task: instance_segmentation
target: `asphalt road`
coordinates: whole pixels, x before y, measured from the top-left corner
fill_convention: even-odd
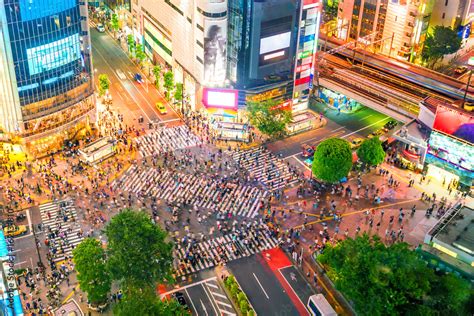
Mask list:
[[[134,75],[141,71],[129,58],[120,46],[118,42],[111,37],[108,33],[99,33],[96,29],[91,26],[91,36],[93,60],[93,66],[96,70],[96,83],[99,74],[107,74],[111,81],[111,86],[110,91],[113,98],[113,104],[118,106],[121,110],[120,113],[127,113],[123,116],[130,116],[135,120],[142,116],[146,122],[159,120],[164,121],[176,119],[178,118],[177,114],[171,109],[167,102],[158,92],[151,82],[139,83],[134,80]],[[156,108],[156,102],[161,102],[167,107],[168,113],[163,115],[159,114]],[[142,78],[146,77],[142,73]]]
[[[275,315],[281,316],[286,315],[299,315],[298,311],[272,271],[264,263],[261,255],[256,255],[229,262],[228,267],[237,280],[248,297],[257,314],[266,316]]]

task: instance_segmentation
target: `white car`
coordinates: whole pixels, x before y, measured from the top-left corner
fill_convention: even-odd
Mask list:
[[[96,28],[98,31],[99,32],[103,33],[104,31],[105,33],[105,28],[103,24],[99,23]]]

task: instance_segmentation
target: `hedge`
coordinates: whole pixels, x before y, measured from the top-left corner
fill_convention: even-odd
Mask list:
[[[247,297],[243,291],[240,288],[233,275],[231,275],[225,278],[224,283],[227,289],[231,294],[233,300],[236,304],[237,308],[239,308],[242,315],[249,316],[254,316],[255,314],[254,310],[251,307]]]

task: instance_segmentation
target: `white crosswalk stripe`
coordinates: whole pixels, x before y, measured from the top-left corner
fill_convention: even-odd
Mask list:
[[[294,184],[298,182],[298,175],[290,169],[286,162],[276,156],[271,152],[262,146],[242,151],[235,151],[231,152],[231,156],[238,164],[249,172],[256,180],[260,182],[270,191],[281,189]]]
[[[53,249],[55,247],[56,251],[52,251],[53,255],[53,261],[58,262],[64,260],[68,257],[72,257],[72,251],[83,239],[83,237],[80,225],[76,223],[77,213],[72,201],[68,200],[62,200],[64,201],[51,202],[43,204],[39,206],[41,217],[49,242],[48,248]]]
[[[150,194],[155,197],[168,202],[177,202],[180,200],[186,200],[189,205],[195,205],[200,208],[209,209],[225,212],[231,211],[236,215],[252,218],[257,216],[264,200],[267,198],[268,192],[255,187],[240,184],[224,180],[216,181],[200,176],[188,174],[173,172],[163,169],[160,170],[153,168],[133,166],[125,172],[123,176],[112,184],[113,188],[136,194],[141,193],[146,194]]]
[[[144,157],[152,156],[154,154],[158,154],[172,151],[177,149],[181,149],[196,146],[202,143],[199,137],[192,132],[186,124],[174,127],[165,127],[152,131],[151,133],[140,136],[135,139],[140,154]]]
[[[175,250],[175,257],[178,258],[178,263],[175,264],[176,275],[181,276],[198,272],[198,271],[213,267],[219,264],[238,259],[276,247],[278,243],[276,238],[272,236],[266,228],[260,227],[256,232],[243,237],[236,233],[232,233],[219,237],[215,237],[211,239],[196,243],[192,246],[188,245],[186,248],[179,246]]]

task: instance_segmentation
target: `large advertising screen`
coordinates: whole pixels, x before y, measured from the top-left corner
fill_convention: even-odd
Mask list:
[[[204,66],[204,81],[206,84],[217,85],[223,85],[226,74],[226,58],[227,24],[227,20],[217,21],[205,20],[204,45],[204,58],[203,62]]]
[[[238,110],[238,90],[227,89],[223,89],[203,88],[203,103],[206,108],[217,108],[233,110]]]
[[[80,47],[79,34],[75,34],[54,42],[28,49],[27,52],[28,63],[30,76],[62,66],[79,59],[81,56],[81,51]]]
[[[291,31],[283,33],[282,33],[267,37],[263,38],[261,38],[260,43],[260,54],[263,54],[279,50],[286,48],[290,46],[291,38]]]
[[[438,106],[433,126],[433,130],[434,129],[453,136],[471,143],[474,143],[474,117],[468,114],[452,109],[442,106]]]
[[[78,1],[76,0],[19,0],[20,10],[22,21],[27,21],[36,19],[52,15],[72,8],[76,6]]]
[[[459,167],[468,171],[472,171],[474,168],[474,146],[464,143],[453,138],[449,137],[444,134],[433,131],[430,136],[428,153],[438,158],[449,162]]]

